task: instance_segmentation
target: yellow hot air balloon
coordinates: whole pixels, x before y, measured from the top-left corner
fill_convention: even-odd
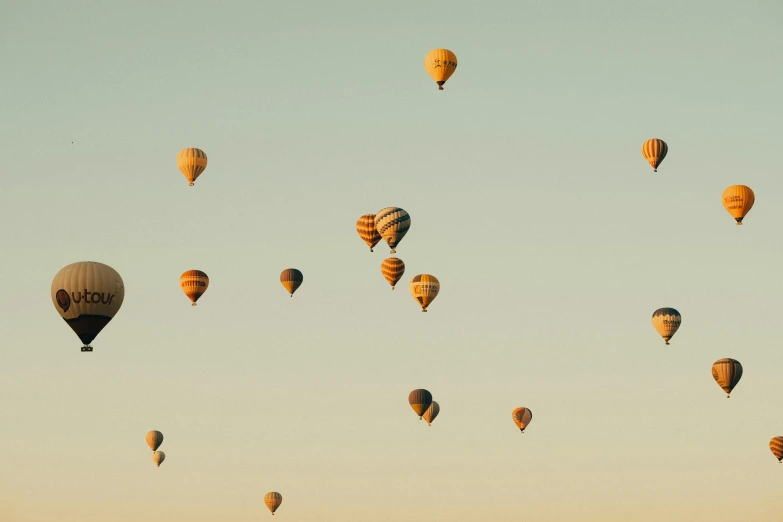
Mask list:
[[[267,492],[264,498],[264,502],[267,507],[272,513],[273,516],[276,510],[278,509],[282,502],[282,495],[277,492]]]
[[[152,451],[156,451],[163,442],[163,433],[154,430],[147,433],[146,437],[146,441],[148,445],[152,450]]]
[[[439,282],[436,277],[428,274],[421,274],[414,277],[409,284],[410,293],[417,301],[421,306],[423,312],[427,312],[427,308],[430,304],[437,296],[439,292]]]
[[[749,187],[742,185],[734,185],[727,188],[723,193],[722,198],[724,207],[736,221],[737,225],[741,225],[744,218],[751,209],[755,201],[754,193]]]
[[[416,389],[409,393],[409,404],[421,420],[424,414],[429,408],[433,402],[431,393],[425,389]]]
[[[363,241],[370,247],[370,251],[373,252],[373,248],[382,238],[376,229],[375,220],[375,214],[365,214],[358,219],[356,225],[356,230]]]
[[[154,451],[152,455],[152,459],[158,468],[165,459],[165,453],[161,451]]]
[[[520,407],[513,410],[512,415],[512,419],[523,434],[525,429],[528,426],[532,419],[532,411],[524,407]]]
[[[281,273],[280,278],[280,282],[289,293],[292,297],[294,292],[299,288],[303,281],[303,273],[296,269],[286,269]]]
[[[381,272],[384,277],[394,290],[396,284],[404,274],[405,268],[404,262],[402,260],[395,257],[391,257],[384,260],[381,265]]]
[[[783,437],[778,436],[771,439],[769,445],[770,449],[773,454],[778,460],[779,462],[783,463]]]
[[[743,373],[742,365],[736,360],[729,358],[724,358],[715,362],[712,367],[712,373],[713,377],[718,384],[727,394],[727,398],[730,398],[730,394],[741,378]]]
[[[56,310],[77,335],[85,345],[80,349],[84,352],[92,352],[91,342],[112,319],[121,307],[124,297],[124,284],[119,274],[112,268],[102,263],[87,261],[70,264],[60,270],[54,277],[51,287],[51,297]]]
[[[666,345],[669,345],[669,341],[679,328],[682,320],[680,313],[676,309],[670,308],[662,308],[655,311],[652,316],[652,323],[657,332],[663,337]]]
[[[667,155],[668,147],[666,143],[660,139],[654,138],[646,141],[642,146],[642,154],[646,161],[651,165],[655,172],[657,172],[657,168]]]
[[[396,207],[388,207],[379,211],[375,216],[375,220],[376,228],[379,234],[386,242],[391,249],[390,253],[396,253],[396,247],[406,234],[410,227],[411,222],[410,215],[403,209]]]
[[[177,158],[177,165],[179,169],[188,180],[190,186],[193,186],[195,181],[207,167],[207,157],[204,151],[196,148],[185,148],[178,153]]]
[[[193,306],[197,305],[196,301],[206,292],[209,284],[209,278],[205,272],[198,270],[188,270],[181,275],[180,280],[180,284],[183,291],[191,301]]]
[[[443,86],[456,70],[457,64],[457,59],[454,53],[446,49],[434,49],[425,55],[424,66],[427,72],[437,84],[439,90],[443,90]]]
[[[438,402],[433,401],[429,407],[424,414],[423,419],[427,422],[428,426],[431,426],[431,422],[438,416],[440,410]]]

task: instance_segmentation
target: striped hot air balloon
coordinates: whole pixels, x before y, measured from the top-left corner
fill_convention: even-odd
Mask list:
[[[404,262],[400,259],[395,257],[391,257],[384,260],[381,265],[381,273],[391,286],[393,290],[397,283],[403,275],[405,270]]]
[[[455,71],[458,65],[456,55],[452,52],[446,49],[438,49],[431,50],[425,57],[424,62],[424,67],[427,72],[437,84],[439,90],[443,90],[443,86]]]
[[[180,278],[180,284],[182,289],[185,294],[192,302],[192,306],[197,306],[196,302],[206,291],[209,285],[209,278],[205,272],[198,270],[188,270],[183,273]]]
[[[55,275],[51,285],[51,298],[56,310],[83,343],[82,352],[92,352],[91,342],[113,318],[119,310],[124,300],[124,283],[119,274],[109,266],[98,262],[86,261],[71,264],[64,267]]]
[[[427,422],[428,426],[431,426],[431,422],[438,416],[440,410],[439,405],[436,401],[432,401],[431,405],[429,407],[423,415],[423,419]]]
[[[161,432],[153,430],[146,434],[146,441],[148,445],[152,450],[152,451],[156,451],[163,442],[163,435]]]
[[[729,358],[724,358],[715,362],[712,367],[712,373],[713,377],[718,384],[727,394],[727,398],[730,398],[730,394],[741,378],[743,373],[742,365],[736,360]]]
[[[376,229],[379,234],[386,242],[391,249],[390,253],[396,253],[396,247],[406,234],[410,227],[411,220],[409,214],[403,209],[396,207],[388,207],[379,211],[375,216]]]
[[[185,148],[178,153],[177,158],[177,166],[189,182],[189,186],[193,186],[195,181],[207,167],[207,157],[204,151],[196,148]]]
[[[512,415],[512,419],[523,434],[525,429],[528,426],[532,419],[532,411],[525,407],[520,407],[513,410]]]
[[[652,323],[657,332],[663,337],[666,345],[669,345],[669,342],[680,326],[682,319],[680,314],[676,309],[670,308],[660,308],[653,313],[652,318]]]
[[[299,288],[303,281],[303,276],[302,272],[296,269],[291,268],[283,270],[280,276],[280,282],[292,297],[294,292]]]
[[[273,516],[276,510],[278,509],[282,502],[282,495],[277,492],[267,492],[264,498],[264,502],[267,507],[271,512]]]
[[[432,395],[427,389],[416,389],[409,393],[409,404],[421,420],[424,414],[429,408],[433,401]]]
[[[409,284],[410,293],[421,306],[423,312],[427,312],[427,308],[437,296],[439,292],[439,282],[436,277],[428,274],[421,274],[414,277]]]
[[[373,247],[382,239],[376,228],[375,221],[375,214],[365,214],[358,219],[356,225],[356,229],[361,239],[370,247],[370,251],[373,252]]]
[[[668,147],[666,143],[660,139],[654,138],[646,141],[642,146],[642,154],[646,161],[651,165],[655,172],[657,172],[657,168],[667,155]]]
[[[773,454],[778,460],[779,462],[783,462],[783,437],[778,436],[771,439],[769,445],[770,449]]]
[[[164,452],[160,451],[154,451],[152,455],[152,459],[158,468],[159,467],[161,463],[165,460],[166,456]]]
[[[722,198],[724,207],[736,221],[737,226],[741,225],[744,218],[751,209],[755,201],[755,197],[754,193],[749,187],[742,185],[736,185],[728,187],[723,193]]]

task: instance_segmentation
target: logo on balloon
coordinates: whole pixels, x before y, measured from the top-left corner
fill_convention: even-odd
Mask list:
[[[58,306],[62,309],[64,313],[67,312],[71,304],[71,299],[67,291],[61,289],[56,292],[56,299]]]

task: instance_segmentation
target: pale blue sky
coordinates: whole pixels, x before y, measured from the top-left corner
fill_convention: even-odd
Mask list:
[[[678,1],[518,2],[26,2],[0,2],[0,217],[5,224],[1,264],[0,435],[6,450],[0,478],[0,518],[14,522],[249,521],[268,516],[262,494],[275,489],[285,498],[276,518],[301,521],[607,521],[780,521],[779,494],[783,471],[766,447],[770,438],[783,433],[780,405],[781,205],[779,166],[783,43],[780,2]],[[127,285],[124,306],[86,355],[51,303],[48,286],[60,267],[84,259],[114,266]],[[393,293],[378,269],[388,249],[370,254],[353,229],[357,217],[389,205],[404,207],[413,225],[397,250],[408,270]],[[438,46],[452,49],[460,62],[442,93],[421,66],[425,53]],[[746,184],[756,192],[756,204],[740,229],[722,207],[720,195],[731,184]],[[729,401],[713,381],[709,366],[722,356],[740,359],[746,372]],[[407,281],[418,272],[435,274],[443,289],[426,316],[407,292]],[[174,164],[182,147],[200,147],[210,156],[207,170],[191,189]],[[649,324],[652,311],[666,305],[680,309],[684,323],[668,348]],[[415,387],[430,389],[442,412],[431,428],[416,419],[405,399]],[[201,268],[212,278],[209,290],[193,309],[177,284],[181,272]],[[655,175],[638,150],[651,136],[666,140],[671,150]],[[152,428],[164,432],[167,461],[155,469],[143,437]],[[277,278],[287,266],[302,270],[306,281],[291,300]],[[509,416],[518,405],[531,408],[535,419],[521,436]]]

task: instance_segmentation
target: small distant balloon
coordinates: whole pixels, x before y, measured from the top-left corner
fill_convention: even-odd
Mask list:
[[[155,451],[152,455],[152,459],[158,468],[162,462],[165,460],[166,457],[164,452],[160,451]]]
[[[771,439],[769,445],[770,449],[773,454],[778,460],[779,462],[783,462],[783,437],[778,436]]]
[[[642,146],[642,154],[645,159],[651,166],[654,170],[654,172],[657,172],[657,168],[667,155],[668,147],[666,143],[660,139],[654,138],[646,141]]]
[[[755,199],[754,193],[749,187],[742,185],[735,185],[727,188],[722,195],[722,199],[724,207],[735,220],[737,225],[742,225],[742,221],[753,206]]]
[[[377,231],[391,249],[389,253],[396,254],[396,248],[406,234],[410,227],[411,222],[410,215],[403,209],[396,207],[389,207],[379,210],[375,215],[375,222]]]
[[[146,433],[146,441],[148,445],[152,450],[153,452],[157,450],[163,441],[163,434],[159,431],[154,430]]]
[[[455,54],[449,50],[439,48],[431,51],[425,56],[424,63],[425,70],[438,85],[438,90],[443,90],[443,86],[456,70],[457,66],[457,58]]]
[[[373,252],[373,248],[382,238],[376,229],[375,220],[375,214],[365,214],[358,219],[356,225],[356,229],[361,239],[370,247],[370,251]]]
[[[278,509],[282,502],[282,495],[277,492],[267,492],[264,498],[264,502],[267,507],[271,512],[273,516],[276,510]]]
[[[181,275],[180,280],[180,284],[183,291],[192,302],[192,306],[196,306],[196,302],[206,291],[209,285],[209,278],[205,272],[198,270],[188,270]]]
[[[517,427],[518,427],[523,434],[525,429],[532,420],[532,411],[525,407],[520,407],[513,410],[512,415],[512,419]]]
[[[421,420],[424,414],[429,408],[433,401],[432,395],[427,389],[416,389],[409,393],[409,404]]]
[[[409,286],[410,293],[422,308],[422,312],[427,312],[427,308],[437,296],[439,292],[439,282],[436,277],[428,274],[421,274],[416,276],[410,281]]]
[[[301,285],[303,281],[303,276],[302,272],[296,269],[291,268],[283,270],[280,276],[280,282],[289,293],[292,298],[294,293]]]
[[[670,308],[660,308],[653,313],[652,318],[652,323],[657,332],[662,336],[667,346],[672,337],[677,331],[681,324],[682,319],[680,314],[676,309]]]
[[[432,401],[431,405],[429,407],[423,415],[423,419],[427,422],[428,426],[431,426],[431,422],[438,416],[440,410],[439,405],[436,401]]]
[[[195,181],[203,172],[207,166],[207,157],[204,151],[196,148],[185,148],[178,153],[177,160],[177,165],[179,169],[189,182],[189,186],[193,186]]]
[[[384,277],[391,286],[393,290],[403,275],[405,270],[405,263],[400,259],[395,257],[391,257],[384,260],[381,265],[381,272]]]
[[[730,394],[741,378],[743,373],[742,365],[736,360],[729,358],[724,358],[715,362],[712,367],[712,373],[713,377],[719,386],[727,393],[727,397],[730,398]]]

